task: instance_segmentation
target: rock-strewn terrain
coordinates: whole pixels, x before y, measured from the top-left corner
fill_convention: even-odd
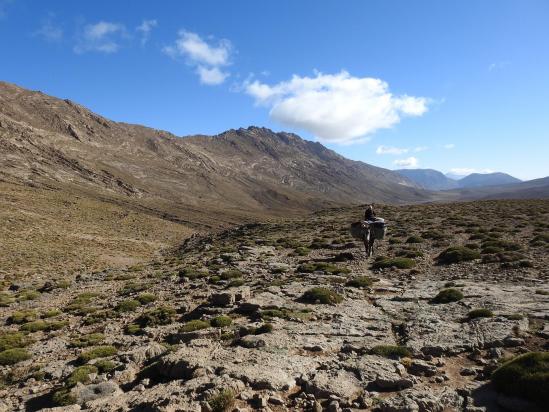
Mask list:
[[[402,207],[384,206],[377,212],[391,223],[387,238],[379,243],[374,258],[366,259],[361,245],[348,236],[348,223],[360,219],[361,208],[327,210],[303,218],[248,225],[205,236],[191,236],[179,248],[148,264],[79,275],[52,282],[33,277],[6,284],[0,298],[2,382],[0,410],[33,410],[63,405],[61,410],[126,411],[321,410],[435,411],[452,410],[472,411],[499,410],[502,405],[516,410],[537,409],[523,400],[498,394],[489,382],[492,373],[504,359],[531,351],[547,351],[549,334],[549,288],[548,284],[549,208],[548,201],[491,201]]]

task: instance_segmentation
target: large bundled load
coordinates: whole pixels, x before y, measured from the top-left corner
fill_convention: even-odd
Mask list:
[[[350,232],[353,238],[362,240],[366,237],[368,233],[368,229],[370,229],[370,232],[373,239],[377,239],[381,240],[384,239],[387,230],[387,226],[383,218],[376,218],[376,220],[368,221],[361,221],[355,222],[351,224]]]
[[[370,225],[371,233],[374,239],[382,240],[386,236],[387,226],[383,219],[377,219],[377,220],[370,223],[368,224]]]

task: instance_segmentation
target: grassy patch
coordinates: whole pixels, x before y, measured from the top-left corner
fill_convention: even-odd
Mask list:
[[[484,308],[477,308],[479,309],[474,309],[469,312],[467,316],[469,320],[470,319],[483,318],[489,317],[493,317],[494,315],[492,311],[488,309]]]
[[[385,258],[377,260],[372,265],[373,269],[387,268],[394,267],[401,269],[408,269],[414,267],[416,263],[413,259],[404,257],[397,257],[395,258]]]
[[[143,305],[145,305],[153,302],[156,301],[156,297],[154,294],[150,293],[142,293],[136,297],[136,300]]]
[[[0,352],[0,365],[13,365],[28,359],[32,356],[24,349],[22,348],[14,348],[8,349]]]
[[[343,297],[332,290],[327,288],[320,287],[316,287],[308,290],[303,294],[302,299],[305,302],[310,303],[331,304],[335,304],[343,302]]]
[[[175,309],[166,306],[162,306],[146,312],[137,318],[136,322],[142,327],[152,326],[165,325],[172,323],[176,313]]]
[[[195,319],[197,320],[192,320],[186,323],[181,327],[181,331],[184,332],[191,332],[203,329],[208,328],[211,326],[209,322],[201,320]]]
[[[9,331],[11,332],[5,332],[0,335],[0,351],[4,351],[10,349],[17,348],[21,348],[29,345],[32,341],[27,336],[20,332]]]
[[[498,391],[510,396],[514,396],[526,399],[535,403],[543,408],[549,404],[549,363],[549,352],[531,352],[519,356],[505,363],[494,372],[491,379]]]
[[[392,345],[380,345],[373,347],[370,351],[371,354],[393,359],[397,359],[403,357],[407,357],[411,356],[410,350],[404,346]]]
[[[221,315],[214,318],[210,320],[210,322],[211,326],[216,327],[226,327],[231,325],[232,323],[232,319],[228,316]]]
[[[118,312],[132,312],[136,310],[141,304],[138,300],[134,299],[127,299],[118,303],[115,309]]]
[[[347,281],[346,285],[351,287],[360,288],[366,288],[372,286],[373,283],[377,281],[377,279],[372,278],[368,276],[359,276],[351,278]]]
[[[345,268],[338,267],[338,266],[330,263],[324,262],[314,262],[312,263],[303,264],[298,266],[297,271],[303,273],[311,273],[317,271],[321,271],[328,274],[345,274],[350,272],[350,270]]]
[[[476,250],[471,249],[463,246],[454,246],[446,249],[437,257],[438,263],[443,264],[450,264],[462,262],[467,261],[471,261],[480,258],[480,253]]]
[[[463,294],[460,290],[452,288],[447,288],[449,289],[444,289],[439,292],[431,301],[431,303],[441,304],[445,304],[458,301],[464,298]]]
[[[90,350],[81,353],[78,358],[79,363],[86,363],[93,359],[108,357],[116,355],[117,350],[114,346],[108,345],[98,346]]]
[[[207,401],[212,411],[213,412],[226,412],[232,410],[235,403],[235,397],[233,392],[229,389],[225,389],[210,397]]]
[[[85,347],[94,346],[100,344],[106,337],[101,333],[92,333],[85,335],[81,335],[75,338],[70,341],[70,346],[75,347],[81,348]]]

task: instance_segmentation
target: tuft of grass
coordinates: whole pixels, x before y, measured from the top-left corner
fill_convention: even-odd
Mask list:
[[[70,346],[75,347],[81,348],[85,347],[94,346],[100,344],[106,337],[101,333],[90,333],[92,334],[82,335],[70,341]]]
[[[415,235],[413,235],[407,238],[406,243],[422,243],[424,241],[422,237]]]
[[[439,292],[431,301],[431,303],[445,304],[458,301],[464,298],[463,294],[460,290],[453,288],[447,288],[449,289],[444,289]]]
[[[14,298],[9,294],[5,292],[0,292],[0,307],[8,307],[10,304],[14,302]]]
[[[414,267],[416,262],[413,259],[404,257],[398,257],[394,258],[390,258],[376,259],[372,266],[375,269],[394,267],[401,269],[408,269]]]
[[[13,365],[28,359],[32,356],[24,349],[22,348],[14,348],[8,349],[0,352],[0,365]]]
[[[372,286],[372,285],[377,279],[372,278],[368,276],[358,276],[352,278],[347,281],[346,285],[351,287],[360,288],[366,288]]]
[[[27,336],[20,332],[9,331],[4,333],[0,334],[0,351],[4,351],[9,349],[20,348],[27,346],[33,341],[27,337]]]
[[[257,328],[253,331],[253,334],[257,335],[261,334],[270,333],[273,331],[273,325],[269,323],[265,323]]]
[[[8,318],[8,322],[14,324],[21,324],[33,321],[37,319],[38,317],[37,313],[33,310],[20,310],[22,311],[17,311],[12,313]]]
[[[84,366],[77,367],[69,376],[66,380],[65,383],[66,386],[69,387],[75,386],[76,384],[81,383],[85,384],[90,382],[89,374],[98,373],[98,368],[93,365],[82,365]]]
[[[549,371],[549,352],[530,352],[516,357],[500,366],[492,375],[491,379],[495,386],[496,390],[509,396],[522,398],[530,401],[536,404],[543,409],[549,404]]]
[[[127,299],[118,303],[115,309],[118,312],[132,312],[136,310],[141,304],[138,300],[134,299]]]
[[[20,330],[32,333],[40,331],[47,331],[45,332],[51,331],[58,330],[68,325],[68,321],[51,321],[37,320],[32,322],[28,322],[20,326]]]
[[[211,326],[216,327],[226,327],[231,325],[232,323],[232,319],[228,316],[221,315],[214,318],[210,320],[210,322]]]
[[[142,293],[136,297],[137,301],[143,305],[145,305],[153,302],[156,301],[156,297],[154,294],[150,293]]]
[[[86,363],[93,359],[102,358],[113,356],[117,354],[117,350],[114,346],[108,345],[98,346],[90,350],[81,353],[78,358],[78,362],[82,364]]]
[[[197,320],[192,320],[184,324],[181,329],[182,332],[191,332],[199,330],[208,328],[211,326],[209,322],[201,320],[195,319]]]
[[[212,412],[226,412],[231,411],[235,403],[235,396],[233,391],[229,389],[223,389],[216,394],[210,397],[207,401],[210,407]]]
[[[142,327],[146,327],[162,325],[166,325],[172,323],[176,313],[175,309],[166,306],[162,306],[155,309],[145,312],[137,318],[136,323]]]
[[[462,262],[467,261],[471,261],[480,258],[480,253],[476,250],[471,249],[463,246],[452,246],[441,252],[437,259],[439,264],[450,264]]]
[[[321,271],[325,273],[334,275],[339,274],[345,274],[350,272],[350,270],[345,268],[340,267],[331,263],[323,262],[315,262],[311,263],[303,264],[298,266],[297,271],[303,273],[311,273],[317,271]]]
[[[109,360],[103,359],[101,359],[96,362],[95,362],[94,366],[98,369],[99,373],[108,373],[114,370],[117,366],[115,363]]]
[[[334,291],[330,289],[322,287],[316,287],[308,290],[303,294],[302,299],[305,302],[310,303],[331,304],[335,304],[343,302],[343,297]]]
[[[404,346],[394,345],[380,345],[373,347],[370,351],[371,354],[393,359],[397,359],[403,357],[407,357],[411,356],[410,350]]]
[[[474,309],[469,312],[467,316],[469,320],[470,319],[483,318],[489,317],[493,317],[494,315],[492,311],[488,309],[484,308],[477,308],[479,309]]]

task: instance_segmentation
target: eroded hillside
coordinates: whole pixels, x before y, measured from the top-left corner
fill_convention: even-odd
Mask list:
[[[2,293],[0,355],[3,386],[0,395],[5,410],[31,409],[64,404],[66,410],[118,411],[123,410],[181,411],[266,410],[377,410],[384,411],[499,410],[500,405],[526,405],[517,394],[541,405],[547,401],[546,393],[533,382],[508,386],[500,379],[497,388],[491,383],[491,375],[505,360],[523,353],[548,350],[549,326],[548,252],[549,205],[548,201],[488,201],[482,202],[399,207],[382,205],[377,212],[391,223],[387,238],[378,245],[375,258],[366,259],[361,245],[348,236],[348,225],[363,214],[359,208],[333,209],[297,219],[245,225],[216,234],[190,237],[181,247],[147,264],[98,272],[81,271],[77,276],[51,282],[34,277],[6,283]]]

